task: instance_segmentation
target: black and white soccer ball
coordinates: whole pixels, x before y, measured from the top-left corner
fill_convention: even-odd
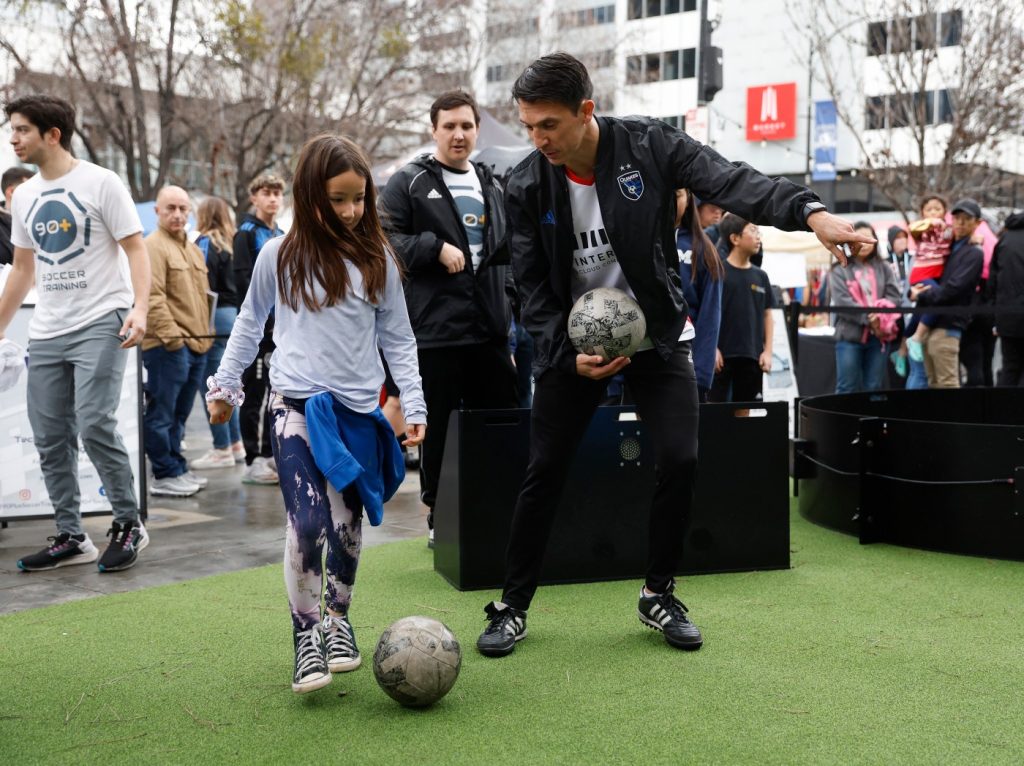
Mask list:
[[[590,355],[597,355],[608,361],[620,356],[631,357],[638,349],[646,336],[647,328],[644,314],[636,300],[620,289],[601,287],[584,293],[573,306],[569,314],[568,331],[570,340],[578,352]]]
[[[409,616],[396,621],[383,632],[376,646],[373,661],[374,676],[383,691],[402,705],[410,707],[424,707],[432,704],[446,695],[456,682],[461,668],[461,648],[455,636],[444,624],[432,618],[421,616]]]

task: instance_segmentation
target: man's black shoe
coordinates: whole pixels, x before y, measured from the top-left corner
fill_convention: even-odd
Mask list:
[[[666,642],[677,649],[696,650],[702,646],[702,636],[699,628],[692,623],[687,616],[688,611],[685,605],[673,595],[674,586],[670,586],[666,593],[647,597],[642,589],[638,607],[638,615],[641,622],[653,629],[663,632]]]
[[[495,602],[491,602],[484,608],[490,624],[477,640],[477,647],[481,654],[491,657],[499,657],[509,655],[515,648],[516,643],[527,636],[526,621],[526,612]]]

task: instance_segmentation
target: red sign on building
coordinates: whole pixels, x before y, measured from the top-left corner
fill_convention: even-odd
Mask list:
[[[796,138],[796,82],[750,87],[747,91],[747,120],[746,137],[748,141],[775,140],[783,140]]]

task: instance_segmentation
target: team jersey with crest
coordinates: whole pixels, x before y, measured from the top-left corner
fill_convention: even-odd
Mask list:
[[[574,303],[585,293],[599,287],[616,288],[635,298],[622,270],[606,232],[594,181],[581,179],[566,169],[575,238],[575,246],[572,257],[571,296]],[[688,319],[679,340],[691,340],[695,335],[692,323]],[[646,337],[639,350],[654,348],[651,339]]]

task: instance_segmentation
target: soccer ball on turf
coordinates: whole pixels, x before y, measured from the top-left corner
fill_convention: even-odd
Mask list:
[[[573,346],[581,353],[601,356],[606,361],[622,356],[629,357],[636,352],[646,335],[646,321],[643,312],[637,302],[626,293],[615,288],[597,288],[583,294],[573,306],[569,314],[568,333]]]
[[[411,616],[397,620],[384,631],[376,646],[373,661],[374,675],[382,690],[400,704],[411,707],[425,707],[439,700],[453,687],[461,668],[461,649],[453,633],[442,622],[423,616]]]

